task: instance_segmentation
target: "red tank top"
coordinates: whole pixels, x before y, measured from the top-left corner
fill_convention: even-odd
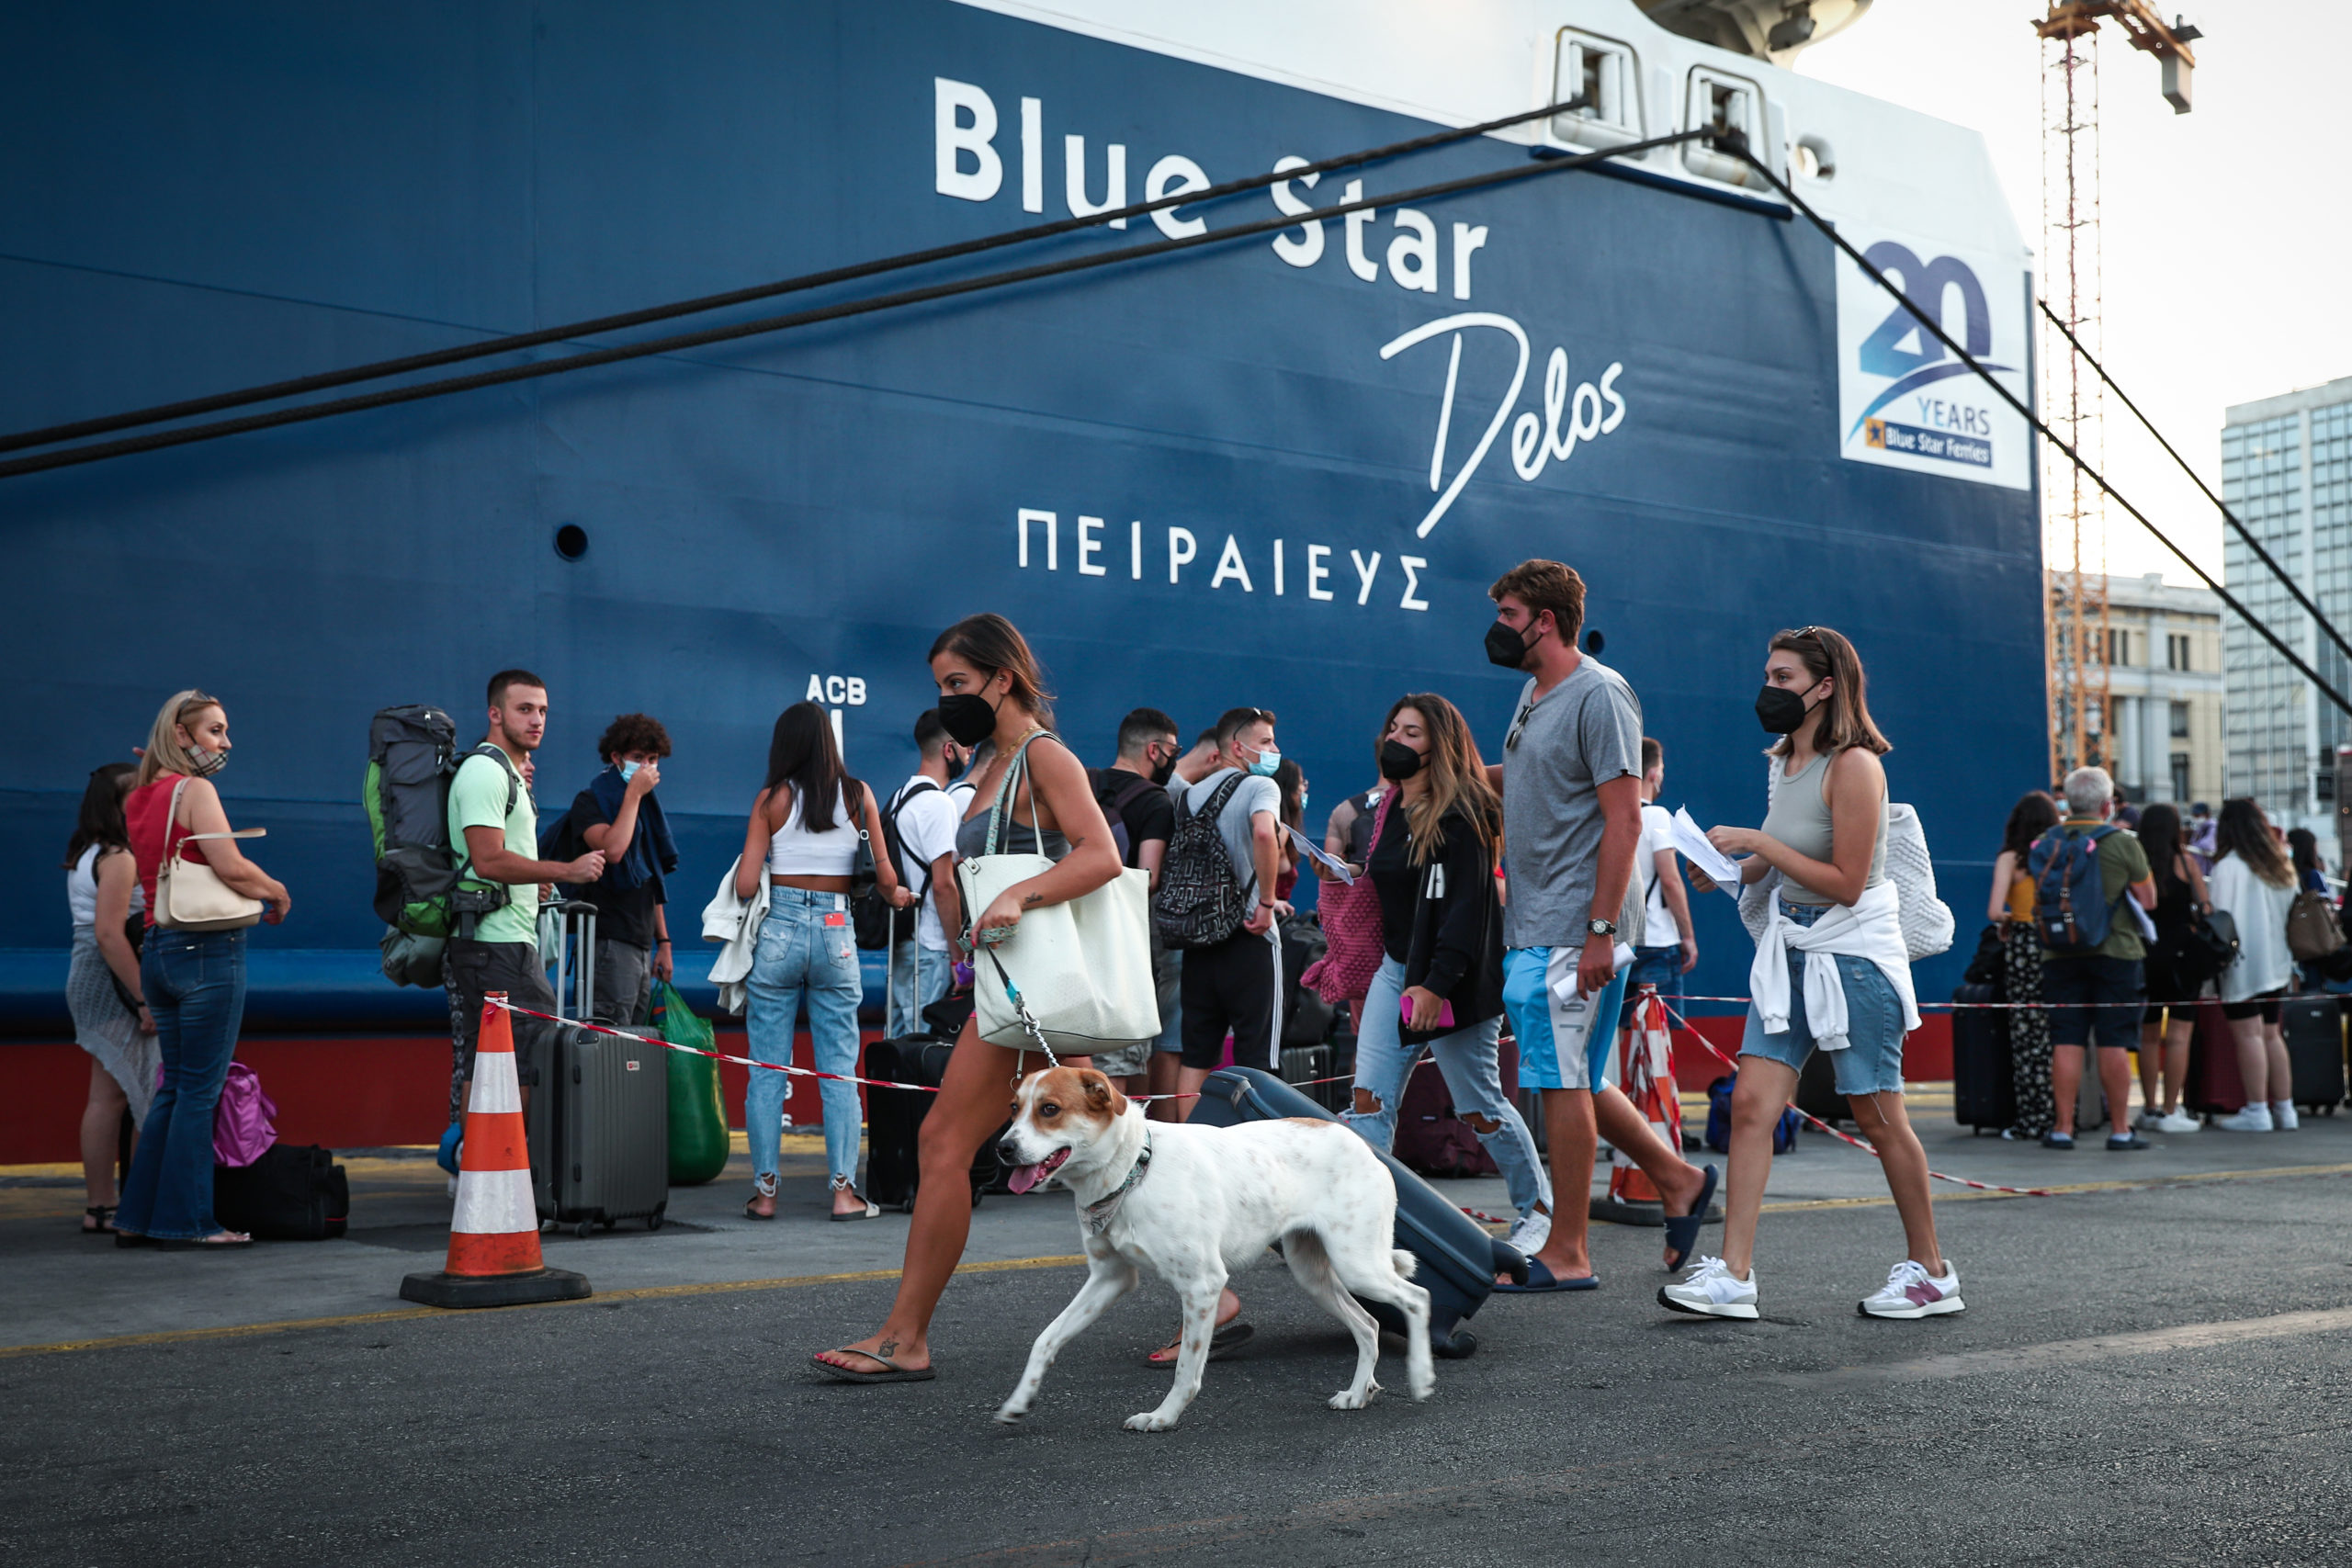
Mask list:
[[[187,829],[171,821],[173,795],[182,776],[165,773],[152,783],[130,793],[125,800],[126,829],[145,900],[147,927],[153,928],[157,874],[177,841],[187,836]],[[190,844],[184,849],[187,859],[204,861],[201,845]]]

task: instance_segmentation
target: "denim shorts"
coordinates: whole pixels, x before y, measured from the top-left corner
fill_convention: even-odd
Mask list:
[[[1901,998],[1879,966],[1868,958],[1834,954],[1848,1009],[1849,1044],[1830,1054],[1837,1092],[1847,1097],[1903,1090],[1904,1009]],[[1766,1034],[1758,1007],[1750,1004],[1739,1053],[1777,1062],[1800,1072],[1816,1045],[1804,1011],[1804,968],[1808,955],[1792,948],[1789,951],[1791,1005],[1788,1032]],[[1781,904],[1781,908],[1795,924],[1811,926],[1829,907]]]

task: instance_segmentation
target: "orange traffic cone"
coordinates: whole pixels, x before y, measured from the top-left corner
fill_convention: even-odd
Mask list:
[[[1672,1072],[1670,1038],[1665,1006],[1653,985],[1643,985],[1634,1003],[1636,1023],[1623,1055],[1620,1088],[1671,1150],[1682,1148],[1679,1100]],[[1611,1164],[1608,1198],[1593,1200],[1590,1216],[1623,1224],[1658,1225],[1664,1223],[1663,1201],[1654,1185],[1632,1161],[1622,1156]]]
[[[585,1298],[593,1292],[583,1275],[544,1266],[526,1149],[525,1122],[505,993],[489,993],[485,998],[468,1107],[449,1248],[445,1271],[407,1275],[399,1292],[403,1299],[441,1307],[487,1307]]]

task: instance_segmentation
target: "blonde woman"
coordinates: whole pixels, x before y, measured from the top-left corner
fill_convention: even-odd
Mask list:
[[[1406,1082],[1425,1051],[1434,1055],[1457,1111],[1497,1162],[1517,1215],[1510,1244],[1531,1256],[1541,1250],[1550,1233],[1553,1191],[1530,1131],[1499,1084],[1498,1042],[1502,1014],[1502,921],[1494,871],[1501,810],[1466,724],[1453,704],[1434,694],[1412,694],[1393,705],[1382,730],[1377,760],[1383,777],[1399,795],[1366,853],[1369,878],[1378,896],[1384,953],[1363,1003],[1349,1123],[1377,1150],[1391,1148]]]
[[[183,844],[185,859],[204,862],[229,889],[266,904],[263,919],[277,924],[291,908],[287,889],[242,853],[211,777],[226,765],[232,747],[226,711],[217,699],[192,688],[167,700],[156,719],[124,810],[149,923],[141,961],[141,994],[153,1019],[164,1076],[149,1109],[115,1220],[118,1245],[212,1248],[249,1246],[251,1236],[221,1228],[213,1213],[214,1114],[241,1026],[245,984],[245,930],[195,931],[161,927],[154,923],[157,873]]]
[[[2280,1027],[2280,999],[2293,978],[2293,962],[2286,939],[2286,919],[2297,887],[2294,871],[2266,815],[2252,798],[2234,798],[2222,803],[2215,836],[2217,856],[2209,883],[2212,908],[2231,913],[2242,943],[2238,956],[2219,976],[2220,998],[2235,1047],[2245,1102],[2240,1111],[2215,1120],[2215,1129],[2234,1132],[2291,1131],[2299,1125],[2291,1097],[2290,1066]]]

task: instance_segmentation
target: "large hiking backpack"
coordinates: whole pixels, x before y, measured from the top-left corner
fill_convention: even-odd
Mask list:
[[[464,856],[448,840],[447,806],[450,782],[466,755],[457,749],[455,725],[444,711],[421,704],[381,709],[371,720],[363,795],[378,869],[374,910],[390,927],[382,942],[384,973],[398,984],[439,985],[440,944],[459,930],[452,902]],[[521,783],[511,764],[503,764],[509,784],[508,811],[512,810]]]
[[[2111,823],[2083,829],[2062,825],[2046,830],[2029,849],[2028,866],[2036,886],[2036,921],[2043,952],[2057,955],[2090,953],[2106,940],[2126,889],[2110,901],[2104,895],[2098,852],[2100,841],[2119,829]]]
[[[1176,803],[1176,822],[1163,865],[1161,884],[1152,901],[1152,920],[1165,948],[1179,950],[1211,947],[1230,938],[1247,920],[1256,881],[1254,872],[1246,889],[1237,877],[1219,827],[1219,818],[1244,776],[1238,773],[1222,783],[1197,814],[1181,797]]]

